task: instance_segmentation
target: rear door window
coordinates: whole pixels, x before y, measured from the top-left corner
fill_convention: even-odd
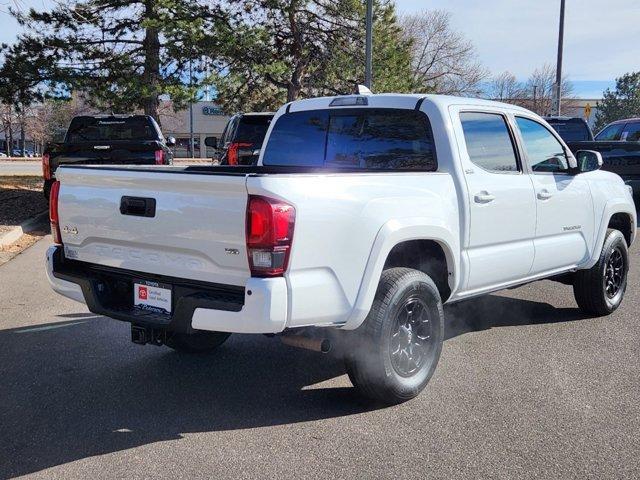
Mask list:
[[[388,109],[341,109],[332,111],[324,110],[292,113],[281,116],[274,127],[267,144],[263,160],[263,165],[275,165],[322,166],[334,169],[399,170],[420,170],[433,171],[438,169],[430,126],[425,113],[412,110]]]
[[[625,127],[621,138],[626,141],[633,141],[635,142],[640,141],[640,122],[634,122],[632,123],[628,123]]]
[[[470,160],[476,165],[490,172],[499,173],[517,172],[519,170],[516,153],[513,141],[504,117],[500,114],[479,112],[461,112],[460,117],[465,141]]]

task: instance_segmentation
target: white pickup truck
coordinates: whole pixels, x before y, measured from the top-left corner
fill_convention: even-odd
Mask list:
[[[91,311],[131,323],[133,341],[167,345],[181,351],[206,351],[216,348],[232,333],[277,334],[288,344],[324,350],[338,337],[351,380],[365,395],[386,403],[398,403],[418,395],[432,376],[440,355],[445,325],[443,304],[546,278],[572,284],[578,306],[590,315],[607,315],[619,307],[625,291],[629,264],[627,250],[636,235],[636,212],[630,191],[618,176],[600,170],[600,155],[586,150],[572,155],[555,131],[536,114],[512,105],[456,97],[388,94],[307,99],[282,106],[272,121],[257,167],[61,167],[50,200],[54,244],[46,254],[47,274],[54,291],[86,304]]]

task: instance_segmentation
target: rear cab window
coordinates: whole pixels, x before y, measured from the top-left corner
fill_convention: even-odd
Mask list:
[[[590,141],[592,138],[587,125],[583,121],[566,120],[568,121],[556,120],[547,120],[547,121],[561,137],[566,142]]]
[[[102,141],[158,140],[158,132],[156,127],[149,118],[143,117],[113,118],[87,117],[76,117],[71,122],[65,140],[68,143],[76,143]]]
[[[332,110],[328,109],[286,113],[278,118],[266,145],[262,163],[266,166],[300,166],[355,170],[410,170],[433,171],[437,170],[436,156],[431,128],[426,114],[417,110],[377,108],[349,108]]]
[[[471,162],[485,170],[494,173],[508,173],[519,172],[519,168],[515,146],[504,116],[498,113],[478,112],[460,112],[460,118],[467,149]]]
[[[256,146],[261,144],[264,138],[270,123],[272,117],[269,115],[246,115],[241,117],[238,127],[236,131],[234,141],[237,142],[250,143]]]

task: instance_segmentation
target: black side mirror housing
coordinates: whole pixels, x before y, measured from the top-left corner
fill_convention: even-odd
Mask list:
[[[172,147],[176,145],[176,141],[175,137],[171,136],[168,136],[166,139],[166,145]]]
[[[590,150],[580,150],[575,153],[575,157],[577,161],[577,173],[584,173],[597,170],[601,168],[603,164],[603,159],[601,153],[596,151]]]
[[[217,149],[218,146],[217,137],[206,137],[205,140],[205,145],[208,147],[212,148]]]

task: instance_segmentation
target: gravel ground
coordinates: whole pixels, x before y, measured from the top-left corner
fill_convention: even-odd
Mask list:
[[[47,203],[42,193],[42,179],[37,177],[29,176],[18,176],[4,177],[0,176],[0,235],[10,230],[24,221],[39,214],[47,209]]]

